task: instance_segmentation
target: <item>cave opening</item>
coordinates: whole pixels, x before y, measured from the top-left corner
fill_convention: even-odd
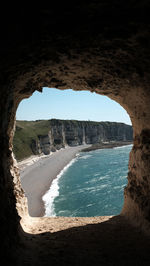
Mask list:
[[[1,254],[5,259],[3,265],[44,265],[48,264],[57,265],[97,265],[124,265],[149,265],[149,248],[150,244],[147,237],[142,237],[142,231],[150,234],[150,122],[150,92],[149,88],[150,80],[150,29],[150,6],[148,0],[128,1],[81,1],[79,3],[72,2],[68,5],[62,2],[61,8],[58,4],[45,5],[45,3],[36,4],[33,8],[27,4],[3,8],[1,10],[1,60],[0,119],[1,123],[0,132],[0,150],[1,154],[0,167],[1,176],[0,181],[1,219],[0,233],[1,237]],[[32,219],[28,216],[26,200],[21,186],[18,168],[12,154],[12,142],[14,130],[14,123],[17,105],[21,100],[30,96],[36,90],[41,91],[45,86],[54,88],[65,89],[86,90],[107,96],[119,103],[127,111],[131,118],[134,131],[134,142],[129,161],[128,183],[124,191],[124,205],[121,215],[111,219],[107,218],[91,219],[44,218]],[[28,234],[22,231],[20,220],[23,228]],[[35,149],[36,141],[31,145]],[[92,110],[90,104],[88,109]]]
[[[54,216],[78,216],[87,217],[111,215],[119,214],[122,208],[123,202],[123,190],[127,183],[127,179],[128,159],[131,146],[127,149],[107,149],[108,142],[113,147],[117,140],[117,146],[126,145],[126,142],[132,142],[132,137],[131,122],[125,110],[117,103],[107,97],[89,92],[81,91],[77,93],[71,90],[62,91],[50,88],[43,88],[44,92],[41,94],[37,92],[27,100],[21,102],[17,111],[16,120],[16,131],[14,139],[14,153],[21,171],[21,183],[28,201],[28,208],[30,217],[42,217],[44,214],[49,217]],[[70,159],[62,163],[57,163],[58,170],[54,171],[56,161],[62,160],[61,156],[51,163],[51,168],[47,168],[46,171],[54,172],[58,178],[48,182],[43,180],[43,184],[38,180],[37,175],[41,175],[46,161],[50,154],[56,155],[55,151],[60,151],[66,147],[76,147],[84,144],[89,145],[96,145],[97,143],[105,145],[104,150],[108,154],[102,153],[104,149],[94,149],[97,151],[85,151],[84,156],[81,152],[83,159],[76,158],[75,168],[70,167],[65,171],[61,170],[68,165],[78,151],[72,154]],[[71,200],[66,197],[64,201],[64,194],[70,195],[70,191],[65,190],[61,193],[58,181],[61,175],[60,183],[65,180],[60,188],[65,188],[66,174],[68,175],[68,170],[73,173],[77,172],[77,175],[73,177],[75,181],[77,176],[81,178],[85,175],[85,180],[80,189],[73,186],[72,191],[73,196]],[[113,171],[116,173],[118,168],[123,170],[116,175],[121,180],[120,184],[113,184],[111,178],[110,171],[112,171],[111,166],[107,164],[102,170],[102,163],[104,166],[103,156],[107,162],[113,161],[117,163]],[[100,164],[100,160],[96,166],[90,161],[85,163],[85,158],[95,155],[99,151],[102,162],[100,169],[96,169],[95,173],[92,173],[96,167]],[[93,183],[92,179],[87,181],[88,172],[93,176],[93,181],[96,175],[99,180],[95,185],[97,189],[88,188],[86,183]],[[89,163],[93,168],[85,173],[83,168]],[[25,178],[30,176],[35,177],[27,182]],[[53,127],[53,133],[47,130],[50,126]],[[55,203],[55,208],[59,209],[58,214],[54,211],[54,201]],[[119,160],[123,154],[127,154],[123,158],[121,163]],[[102,201],[101,195],[109,200],[107,201]],[[33,168],[37,163],[38,172]],[[97,130],[97,122],[101,124]],[[108,185],[104,181],[106,175]],[[98,198],[102,205],[97,204]],[[71,185],[66,182],[66,188]],[[68,210],[65,208],[69,202]],[[80,173],[76,170],[80,167]],[[95,212],[90,211],[93,207]],[[85,197],[88,199],[85,204]],[[83,212],[76,210],[83,209]],[[83,193],[78,193],[79,189]],[[85,124],[83,131],[83,122]],[[88,190],[90,192],[87,197]],[[109,195],[113,195],[112,199]],[[69,92],[69,97],[66,93]],[[77,110],[75,114],[74,109]],[[99,138],[96,136],[100,134]],[[68,156],[64,154],[63,157]],[[74,209],[72,208],[74,203]]]

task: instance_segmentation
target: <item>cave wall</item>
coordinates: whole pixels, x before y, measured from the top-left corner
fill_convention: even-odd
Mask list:
[[[53,2],[50,7],[42,4],[30,7],[26,4],[16,8],[12,5],[1,10],[0,23],[1,28],[0,71],[1,88],[0,93],[0,151],[1,155],[0,166],[0,199],[4,204],[0,212],[1,220],[0,234],[4,240],[4,246],[14,245],[18,235],[19,217],[27,215],[27,209],[23,192],[20,185],[18,171],[12,156],[12,141],[16,108],[21,100],[30,96],[35,90],[42,91],[42,87],[55,87],[61,89],[87,90],[110,97],[119,103],[127,110],[132,122],[134,133],[134,145],[130,155],[128,180],[128,184],[125,190],[125,200],[122,214],[149,231],[150,209],[150,178],[149,174],[150,160],[150,91],[149,87],[150,81],[150,9],[149,1],[94,1],[81,1],[76,3],[72,1],[69,5],[64,2],[59,6]]]

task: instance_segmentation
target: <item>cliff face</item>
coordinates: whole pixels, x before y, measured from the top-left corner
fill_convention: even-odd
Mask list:
[[[31,122],[25,121],[17,121],[17,125],[14,140],[14,152],[17,159],[21,159],[28,156],[32,154],[38,154],[43,153],[47,155],[52,151],[58,150],[66,145],[73,146],[84,144],[94,144],[102,142],[111,141],[132,141],[133,132],[131,126],[122,123],[110,122],[99,122],[85,121],[65,120],[61,120],[51,119],[53,120]],[[17,145],[19,141],[20,145]],[[20,149],[22,150],[20,154]],[[27,149],[27,153],[25,152]]]

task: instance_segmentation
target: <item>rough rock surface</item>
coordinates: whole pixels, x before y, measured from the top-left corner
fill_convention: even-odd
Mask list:
[[[64,120],[52,119],[50,120],[38,120],[33,122],[25,121],[16,121],[16,127],[15,134],[13,144],[14,148],[13,150],[15,154],[16,159],[23,159],[23,158],[33,154],[39,154],[43,153],[46,155],[50,154],[50,153],[65,147],[67,145],[71,146],[75,146],[85,144],[94,144],[103,142],[116,141],[122,141],[124,142],[133,140],[133,133],[132,126],[123,123],[111,122],[98,122],[86,121],[68,120]],[[42,131],[44,124],[46,127],[46,131],[45,129],[43,134]]]
[[[12,156],[12,146],[15,115],[18,104],[22,99],[30,96],[36,90],[42,91],[42,86],[55,87],[61,89],[87,90],[107,96],[121,104],[129,114],[132,122],[134,134],[134,145],[130,155],[129,165],[128,184],[125,190],[125,199],[122,214],[130,220],[134,225],[138,225],[148,233],[150,228],[150,103],[150,15],[150,2],[141,0],[118,0],[82,1],[61,2],[60,6],[57,2],[52,2],[50,8],[41,2],[36,4],[33,8],[27,4],[18,4],[17,8],[10,4],[5,8],[1,8],[0,13],[1,40],[0,59],[0,81],[1,86],[0,93],[0,176],[0,197],[2,205],[0,215],[1,226],[0,232],[2,247],[2,253],[8,261],[8,253],[18,250],[17,242],[25,238],[19,223],[20,217],[26,217],[27,209],[23,192],[20,185],[18,170]],[[113,259],[113,263],[107,260],[107,265],[120,265],[126,254],[118,261],[117,254]],[[28,256],[35,256],[29,252],[32,241],[30,238],[27,251]],[[44,256],[41,260],[39,255],[39,265],[44,265]],[[145,256],[144,265],[148,265],[148,257]],[[100,247],[93,244],[93,252]],[[33,265],[33,261],[29,259],[27,265]],[[148,243],[143,240],[142,248]],[[120,240],[117,249],[122,248]],[[130,230],[128,236],[132,237],[132,230]],[[106,256],[104,247],[102,256]],[[141,253],[136,248],[137,254]],[[131,251],[129,255],[133,258]],[[136,251],[134,255],[136,260]],[[102,254],[99,250],[100,257]]]

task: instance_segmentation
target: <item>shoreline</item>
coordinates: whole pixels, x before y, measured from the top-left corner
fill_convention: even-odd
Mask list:
[[[86,144],[72,147],[68,146],[55,152],[48,155],[44,155],[40,156],[38,155],[32,156],[18,163],[19,168],[20,170],[20,174],[21,184],[27,198],[29,215],[32,217],[44,217],[46,213],[46,203],[44,199],[45,196],[50,190],[52,183],[69,163],[74,159],[79,152],[84,152],[93,151],[99,149],[112,148],[124,146],[134,144],[131,142],[116,142],[114,143],[105,143],[99,146],[95,145],[90,145]]]
[[[43,201],[43,197],[47,192],[50,188],[51,185],[53,181],[69,162],[76,157],[76,154],[82,150],[84,148],[90,146],[88,145],[78,145],[80,146],[69,147],[69,146],[65,148],[51,154],[47,156],[43,156],[39,157],[39,159],[34,162],[33,163],[33,158],[29,158],[25,160],[27,160],[26,168],[25,165],[22,171],[20,168],[20,174],[21,184],[25,193],[26,198],[27,196],[29,216],[34,217],[43,217],[45,214],[45,202]],[[21,163],[24,164],[23,160]],[[19,167],[20,163],[18,163]],[[30,161],[30,166],[29,164]]]
[[[58,182],[62,175],[63,175],[67,168],[71,166],[76,160],[76,158],[74,158],[66,165],[58,175],[52,182],[52,183],[49,189],[43,197],[43,199],[45,203],[45,216],[43,217],[55,217],[57,216],[55,212],[54,205],[54,201],[57,196],[59,196],[59,186]],[[133,145],[133,142],[128,142],[124,143],[123,142],[119,143],[114,143],[110,145],[109,144],[109,149],[115,149]],[[84,149],[86,150],[90,149],[87,152],[98,150],[99,149],[91,149],[92,146],[89,147]],[[82,150],[81,150],[80,155],[81,153],[81,158],[83,154],[82,153],[82,151],[84,152],[86,151]],[[99,148],[102,149],[104,150],[104,148]]]
[[[55,206],[53,205],[55,197],[57,197],[58,194],[59,196],[59,189],[58,182],[61,177],[64,173],[75,161],[77,157],[77,153],[76,156],[72,159],[71,160],[60,172],[52,182],[50,187],[48,191],[44,194],[42,198],[44,202],[45,208],[45,213],[44,217],[56,217],[55,212],[53,207]]]
[[[127,146],[133,144],[133,141],[119,141],[121,142],[117,141],[119,142],[110,142],[106,143],[94,144],[89,147],[86,148],[81,151],[84,152],[88,152],[100,149],[110,149],[118,147]]]

